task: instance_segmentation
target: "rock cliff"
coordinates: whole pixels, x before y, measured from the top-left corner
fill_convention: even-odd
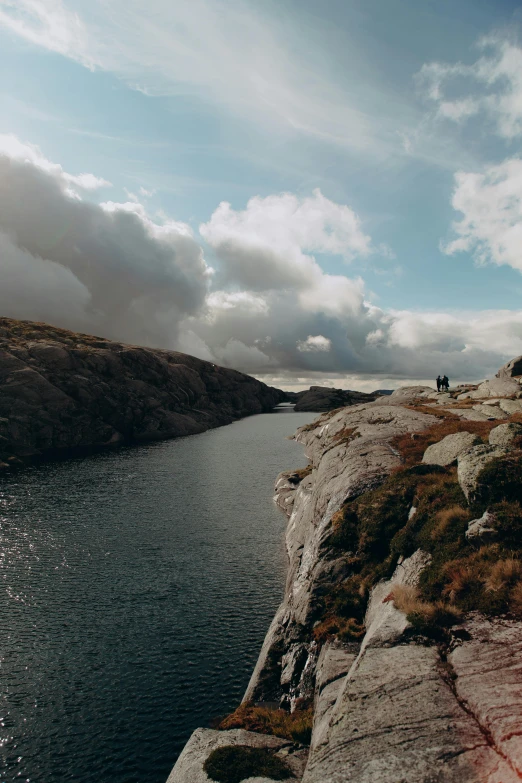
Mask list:
[[[257,742],[272,751],[275,734],[290,744],[276,748],[303,762],[303,753],[309,752],[303,773],[295,762],[291,774],[307,783],[513,783],[522,777],[522,398],[517,360],[496,378],[477,387],[442,394],[425,387],[404,388],[374,402],[324,414],[295,434],[311,462],[307,469],[278,476],[275,501],[288,518],[286,537],[289,567],[284,600],[272,622],[241,707],[206,738],[206,751],[198,752],[202,740],[196,731],[169,777],[169,783],[210,780],[202,767],[215,745],[238,744],[237,730],[250,729],[247,745]],[[309,717],[309,741],[304,743],[302,721]]]
[[[4,466],[35,457],[66,454],[79,450],[150,441],[198,433],[248,415],[270,410],[286,397],[284,393],[241,373],[177,352],[132,346],[60,329],[44,324],[0,318],[0,461]]]

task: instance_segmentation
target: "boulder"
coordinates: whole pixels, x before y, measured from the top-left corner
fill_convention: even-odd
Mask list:
[[[490,404],[484,403],[482,404],[478,404],[473,406],[473,410],[477,411],[485,416],[489,420],[495,419],[502,420],[506,419],[508,416],[505,411],[501,410],[498,404]]]
[[[497,529],[496,525],[497,521],[496,516],[488,511],[485,511],[481,518],[470,521],[465,535],[468,540],[474,543],[476,542],[480,544],[487,539],[493,538],[497,533]]]
[[[500,408],[508,414],[511,415],[522,412],[522,400],[520,399],[512,400],[508,399],[504,399],[499,402]]]
[[[458,457],[458,480],[465,496],[468,501],[472,500],[477,486],[477,482],[479,474],[488,462],[494,459],[505,456],[509,453],[507,449],[499,446],[485,445],[477,445],[472,448]]]
[[[478,436],[468,432],[460,432],[446,436],[440,441],[428,447],[424,453],[422,460],[423,463],[445,466],[449,465],[456,461],[459,455],[467,451],[475,445],[481,442]]]
[[[486,381],[480,384],[475,391],[471,391],[466,395],[474,399],[481,399],[491,397],[510,397],[520,393],[521,387],[517,380],[507,376],[503,376],[498,378],[494,378]]]
[[[489,435],[489,444],[496,446],[509,447],[517,437],[522,436],[522,425],[514,422],[508,422],[497,426],[492,429]]]
[[[497,373],[496,376],[497,378],[510,377],[518,377],[522,376],[522,356],[519,356],[507,362]]]

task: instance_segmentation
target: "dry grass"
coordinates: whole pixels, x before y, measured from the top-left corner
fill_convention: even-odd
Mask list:
[[[485,581],[486,590],[496,592],[510,586],[519,581],[522,575],[522,564],[518,560],[511,558],[497,561],[492,567]]]
[[[255,705],[251,703],[243,703],[233,713],[222,720],[217,727],[221,730],[243,728],[250,731],[277,736],[286,739],[297,741],[305,744],[310,741],[313,719],[313,713],[312,708],[299,710],[289,713],[281,709],[271,709]]]
[[[333,436],[332,440],[338,445],[342,443],[347,443],[356,438],[361,436],[359,432],[358,432],[356,426],[351,428],[345,428],[341,430]]]
[[[336,636],[343,641],[347,642],[354,641],[360,641],[364,635],[365,631],[365,627],[363,623],[358,621],[354,618],[344,618],[337,616],[329,616],[313,628],[313,638],[321,645],[330,638]]]
[[[459,505],[453,505],[439,511],[435,516],[435,522],[430,532],[430,536],[433,541],[440,540],[446,533],[449,527],[460,521],[465,521],[469,520],[470,512]]]
[[[419,591],[416,587],[405,585],[398,585],[393,588],[393,599],[395,607],[403,612],[414,626],[424,629],[438,625],[447,626],[457,623],[461,618],[461,614],[457,607],[442,601],[428,602],[421,599]]]
[[[407,615],[416,612],[426,612],[429,606],[428,602],[423,602],[420,598],[419,592],[417,588],[409,585],[395,585],[389,598],[394,602],[395,607]]]

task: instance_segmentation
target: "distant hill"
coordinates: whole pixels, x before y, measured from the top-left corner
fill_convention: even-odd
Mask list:
[[[42,323],[0,318],[0,464],[9,465],[35,457],[60,455],[82,450],[170,438],[197,433],[252,414],[268,411],[287,397],[284,393],[240,372],[222,367],[179,352],[133,346],[89,335],[79,334]]]

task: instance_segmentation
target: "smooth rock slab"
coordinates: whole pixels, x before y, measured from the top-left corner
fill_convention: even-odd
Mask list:
[[[497,419],[502,420],[507,418],[508,416],[505,411],[501,410],[499,406],[496,404],[491,405],[487,403],[484,403],[473,406],[473,409],[486,416],[489,420],[493,419]]]
[[[496,458],[505,456],[510,452],[506,449],[499,446],[484,445],[474,446],[474,447],[467,452],[458,456],[458,469],[457,473],[459,482],[462,489],[467,500],[471,500],[470,499],[477,487],[477,480],[480,473],[487,463]]]
[[[469,392],[468,396],[474,399],[478,399],[490,397],[506,397],[513,396],[521,390],[520,384],[514,378],[503,376],[500,378],[495,378],[486,381],[480,384],[475,391]]]
[[[345,687],[334,707],[327,743],[311,754],[302,783],[487,783],[514,783],[519,779],[500,755],[491,748],[476,722],[460,705],[441,675],[440,662],[436,649],[411,644],[385,649],[369,648],[356,667],[345,680]]]
[[[522,412],[522,400],[519,399],[515,400],[509,400],[505,399],[501,400],[499,404],[502,410],[503,410],[510,415]]]
[[[484,731],[490,735],[496,748],[503,753],[522,778],[522,623],[498,618],[490,621],[477,615],[463,626],[472,637],[455,649],[448,658],[456,675],[455,686],[458,697],[464,701]]]
[[[209,783],[210,779],[204,771],[203,766],[210,753],[217,748],[232,745],[246,745],[252,747],[273,749],[276,755],[285,761],[295,775],[294,779],[301,780],[307,756],[307,750],[286,740],[271,736],[239,729],[221,731],[199,728],[194,731],[182,752],[169,776],[167,783]],[[255,777],[247,780],[266,781],[270,779]]]
[[[422,460],[423,463],[445,466],[449,465],[456,461],[459,455],[467,451],[480,442],[480,438],[476,435],[468,432],[461,432],[446,436],[440,441],[428,447],[424,453]]]
[[[325,743],[327,739],[332,709],[343,688],[344,680],[357,656],[357,644],[343,644],[337,641],[331,641],[324,645],[318,660],[316,674],[316,690],[314,702],[314,722],[311,745],[314,749]]]
[[[518,436],[522,435],[522,425],[515,422],[509,422],[500,425],[492,429],[489,436],[489,443],[496,446],[509,447]]]

